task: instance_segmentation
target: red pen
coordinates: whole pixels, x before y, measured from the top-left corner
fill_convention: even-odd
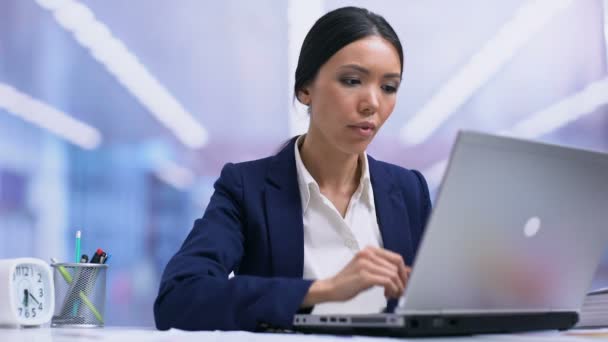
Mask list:
[[[102,255],[104,252],[103,250],[99,248],[91,259],[90,263],[100,263],[100,259]]]

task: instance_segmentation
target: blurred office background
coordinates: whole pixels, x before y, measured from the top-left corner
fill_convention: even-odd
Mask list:
[[[224,163],[272,155],[285,140],[306,128],[306,113],[292,101],[293,74],[302,38],[315,19],[329,10],[346,5],[364,6],[385,16],[399,34],[405,49],[404,80],[394,113],[370,148],[370,155],[424,172],[435,193],[456,131],[462,128],[510,134],[556,143],[608,152],[608,81],[606,70],[606,3],[602,0],[493,1],[477,0],[445,1],[240,0],[218,1],[105,0],[5,0],[0,3],[0,258],[27,256],[73,260],[75,230],[83,230],[83,253],[90,253],[100,247],[112,254],[108,284],[107,325],[153,325],[152,306],[163,267],[188,233],[194,219],[201,216],[213,189],[212,185]],[[608,286],[608,255],[597,273],[593,286]]]

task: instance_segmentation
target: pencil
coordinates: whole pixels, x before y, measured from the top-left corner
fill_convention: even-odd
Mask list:
[[[80,262],[81,256],[81,232],[79,229],[76,233],[76,247],[75,262],[78,263]]]

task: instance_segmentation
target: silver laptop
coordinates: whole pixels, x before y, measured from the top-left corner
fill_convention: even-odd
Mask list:
[[[295,315],[294,330],[319,333],[381,335],[388,336],[419,336],[488,333],[570,328],[576,323],[581,306],[603,252],[608,248],[608,155],[600,153],[472,132],[460,132],[457,138],[438,198],[425,232],[406,291],[394,313],[367,315]]]

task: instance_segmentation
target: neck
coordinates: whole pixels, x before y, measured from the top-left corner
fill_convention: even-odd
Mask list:
[[[299,147],[302,161],[321,189],[332,192],[347,193],[353,193],[357,188],[361,174],[361,168],[359,161],[359,155],[346,153],[337,149],[319,135],[312,134],[309,129],[309,133],[305,136],[303,144]]]

